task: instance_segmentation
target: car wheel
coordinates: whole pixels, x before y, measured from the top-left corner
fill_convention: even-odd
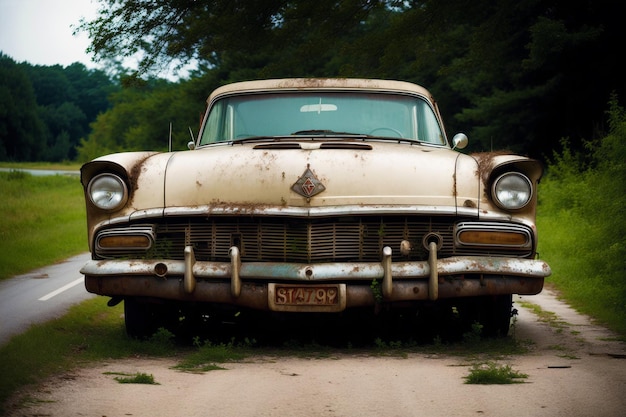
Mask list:
[[[159,304],[146,302],[135,298],[126,298],[124,301],[124,312],[126,331],[130,337],[139,338],[148,338],[154,334],[161,326],[165,328],[168,316],[166,307]]]
[[[512,308],[512,295],[502,295],[479,297],[469,300],[462,308],[462,314],[464,322],[468,324],[469,330],[472,330],[472,325],[478,323],[481,327],[480,335],[484,337],[506,337],[509,332]]]

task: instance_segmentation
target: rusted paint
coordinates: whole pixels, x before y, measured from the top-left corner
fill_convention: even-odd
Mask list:
[[[150,277],[103,277],[99,278],[87,277],[85,284],[88,291],[113,296],[140,296],[174,300],[230,304],[262,310],[269,310],[268,301],[268,287],[266,283],[244,282],[238,297],[233,296],[229,282],[219,282],[199,281],[193,294],[185,294],[178,278],[162,280]],[[543,279],[528,279],[521,277],[486,277],[483,283],[476,279],[441,279],[439,286],[439,299],[459,298],[486,295],[499,295],[515,293],[526,295],[533,295],[539,293],[543,286]],[[423,281],[394,281],[392,295],[385,299],[384,303],[428,301],[428,283]],[[368,306],[374,306],[378,303],[373,294],[369,284],[355,283],[346,285],[346,308]]]
[[[478,153],[474,153],[470,155],[476,160],[478,165],[476,173],[477,177],[481,179],[481,180],[485,186],[488,184],[489,178],[493,170],[494,166],[494,157],[504,155],[510,155],[512,152],[503,150],[501,151],[488,152]]]
[[[489,176],[490,176],[494,166],[494,157],[501,155],[509,155],[512,153],[508,151],[497,151],[493,152],[484,152],[474,153],[469,156],[474,158],[478,164],[478,168],[476,172],[476,176],[482,180],[483,184],[487,185],[489,182]]]
[[[134,193],[138,188],[138,179],[141,173],[145,171],[144,166],[145,162],[153,155],[149,155],[144,158],[138,161],[129,171],[128,176],[128,180],[130,184],[129,191],[130,193],[128,205],[131,205]]]

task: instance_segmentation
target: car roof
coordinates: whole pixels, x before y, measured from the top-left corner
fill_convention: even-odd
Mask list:
[[[239,82],[225,85],[214,90],[206,101],[209,103],[219,96],[224,95],[250,92],[251,93],[257,93],[267,91],[300,91],[325,89],[332,90],[369,90],[379,92],[411,93],[423,96],[434,103],[434,100],[429,91],[419,85],[403,81],[374,79],[340,78],[287,78],[285,79],[271,79]]]

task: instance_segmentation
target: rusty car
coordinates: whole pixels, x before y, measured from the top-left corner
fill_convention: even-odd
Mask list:
[[[462,132],[448,138],[437,104],[427,89],[406,81],[329,78],[296,78],[238,82],[217,88],[208,98],[206,111],[196,137],[185,150],[125,152],[102,156],[81,166],[81,181],[84,188],[91,260],[82,267],[87,291],[111,298],[110,306],[123,301],[127,334],[142,337],[184,315],[243,310],[334,315],[361,308],[383,311],[397,308],[418,310],[434,306],[462,313],[471,322],[480,323],[485,334],[504,335],[509,331],[513,294],[532,295],[541,292],[551,268],[537,257],[537,230],[535,224],[538,184],[543,168],[536,159],[500,152],[465,154],[468,138]]]

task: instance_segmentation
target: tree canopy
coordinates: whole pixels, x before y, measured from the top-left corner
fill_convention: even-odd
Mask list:
[[[607,111],[611,97],[622,99],[626,93],[626,82],[617,59],[619,42],[626,38],[621,19],[625,14],[626,4],[613,0],[445,0],[291,0],[100,0],[97,18],[81,22],[76,30],[88,33],[92,50],[108,72],[88,70],[80,63],[67,67],[40,67],[13,63],[8,57],[0,56],[0,96],[0,158],[22,160],[96,157],[100,153],[136,149],[166,150],[168,127],[172,122],[175,148],[182,148],[189,138],[188,127],[196,127],[208,94],[216,87],[232,81],[284,77],[358,77],[407,80],[427,87],[437,99],[449,134],[464,131],[470,138],[469,151],[507,150],[543,159],[568,138],[572,150],[584,150],[584,141],[598,139],[607,132]],[[193,63],[195,70],[176,83],[157,78],[170,65],[182,67]],[[135,74],[123,68],[126,57],[141,60]],[[120,82],[112,84],[111,73]]]
[[[76,145],[90,133],[90,124],[98,114],[107,110],[110,106],[108,95],[118,87],[103,71],[87,69],[83,64],[75,63],[64,68],[60,66],[34,66],[27,63],[15,63],[11,58],[0,53],[0,160],[29,161],[55,161],[74,160],[76,156]]]
[[[139,75],[150,75],[172,62],[183,65],[193,59],[200,64],[195,76],[209,77],[216,85],[237,80],[292,76],[345,76],[401,79],[425,85],[438,98],[449,130],[468,132],[475,150],[507,149],[540,157],[556,147],[562,137],[570,137],[574,145],[584,138],[593,137],[604,128],[605,113],[611,93],[624,96],[626,84],[617,64],[617,40],[625,38],[621,20],[626,7],[620,2],[609,0],[450,0],[445,2],[433,0],[295,0],[287,2],[275,0],[100,0],[101,7],[96,20],[82,22],[78,30],[87,32],[92,39],[91,50],[103,61],[140,56]]]

